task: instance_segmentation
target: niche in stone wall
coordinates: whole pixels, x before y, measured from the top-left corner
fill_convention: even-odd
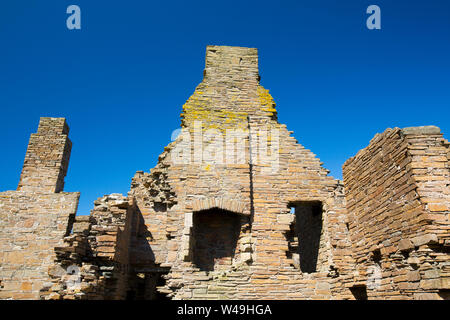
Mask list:
[[[356,300],[367,300],[368,298],[367,293],[367,289],[365,285],[361,285],[357,286],[354,286],[349,289]]]
[[[135,273],[130,275],[128,286],[129,290],[127,291],[126,300],[164,300],[168,299],[164,294],[158,291],[158,287],[161,287],[165,285],[165,276],[168,272],[167,268],[162,268],[156,265],[153,272],[149,271],[142,273]],[[148,271],[152,268],[147,268]]]
[[[229,268],[233,261],[236,251],[237,244],[242,226],[246,224],[248,218],[233,212],[216,208],[194,212],[193,217],[192,240],[192,261],[196,267],[203,271],[209,271],[225,269]]]
[[[319,201],[299,201],[288,204],[292,214],[296,216],[291,226],[291,230],[286,235],[288,241],[289,249],[287,256],[293,259],[295,267],[299,268],[302,272],[309,273],[316,272],[318,268],[319,251],[320,247],[320,242],[322,231],[322,203]]]

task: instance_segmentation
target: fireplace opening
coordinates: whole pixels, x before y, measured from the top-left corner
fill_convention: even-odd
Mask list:
[[[194,265],[203,271],[209,271],[218,270],[230,267],[236,252],[236,248],[241,228],[242,223],[245,218],[238,214],[233,212],[216,208],[199,211],[193,213],[193,245],[192,252]]]

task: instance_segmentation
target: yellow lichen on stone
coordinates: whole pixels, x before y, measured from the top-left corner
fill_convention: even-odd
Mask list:
[[[257,86],[257,93],[259,98],[259,102],[261,106],[261,110],[265,111],[271,114],[275,114],[277,112],[275,108],[276,105],[272,96],[270,95],[269,90],[266,89],[261,86]]]
[[[232,128],[247,128],[247,113],[230,110],[223,106],[223,108],[211,108],[212,103],[210,98],[204,96],[203,92],[199,91],[195,91],[194,93],[183,106],[183,113],[180,114],[184,125],[189,126],[196,121],[202,121],[202,130],[217,129],[223,132],[227,129]]]

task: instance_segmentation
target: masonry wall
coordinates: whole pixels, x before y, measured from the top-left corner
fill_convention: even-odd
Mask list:
[[[50,299],[111,300],[126,300],[130,283],[133,283],[135,275],[130,275],[129,256],[129,250],[133,216],[135,210],[132,202],[130,203],[127,198],[119,194],[113,194],[102,197],[95,201],[94,208],[89,216],[78,216],[75,220],[72,234],[64,238],[64,243],[54,248],[56,255],[53,265],[49,269],[49,275],[52,284],[41,289],[40,298],[46,300]]]
[[[133,179],[129,197],[134,197],[142,218],[136,242],[131,249],[131,263],[137,272],[165,272],[166,283],[157,288],[158,292],[175,299],[313,299],[352,298],[350,290],[341,286],[340,276],[348,275],[353,268],[346,219],[345,202],[342,185],[331,177],[314,154],[297,143],[285,126],[277,122],[275,104],[268,91],[260,85],[256,49],[208,46],[204,79],[183,107],[182,122],[183,133],[160,154],[158,165],[148,173],[138,172]],[[220,208],[229,214],[241,216],[242,223],[230,265],[212,270],[201,270],[195,260],[196,214],[205,210],[212,212]],[[303,273],[289,253],[289,240],[286,234],[292,227],[296,216],[290,213],[289,204],[298,201],[319,201],[323,207],[317,272]],[[236,129],[235,135],[244,145],[241,162],[227,163],[229,148],[225,148],[227,132]],[[273,168],[270,154],[279,153],[279,167]],[[260,157],[259,146],[268,143],[267,157]],[[211,139],[207,134],[212,132],[214,137],[222,135],[223,139]],[[268,137],[261,135],[262,130],[269,131]],[[191,151],[187,162],[185,150]],[[208,235],[210,241],[220,241]],[[213,152],[225,149],[223,154]]]
[[[352,254],[356,262],[356,273],[354,282],[346,285],[367,289],[368,299],[433,299],[448,298],[450,268],[449,245],[449,212],[450,208],[449,185],[450,178],[449,169],[449,142],[445,140],[437,127],[400,128],[388,129],[383,133],[376,135],[368,146],[344,164],[343,169],[352,246]]]
[[[69,128],[64,118],[56,118],[42,117],[39,123],[38,132],[31,135],[28,146],[25,158],[22,172],[17,190],[28,192],[43,192],[56,193],[64,190],[64,179],[67,173],[71,151],[72,144],[68,136],[69,132]]]
[[[344,164],[344,183],[329,176],[316,155],[297,142],[285,125],[278,123],[275,103],[269,92],[260,85],[257,50],[252,48],[207,46],[203,80],[183,107],[181,118],[181,133],[159,156],[157,165],[148,172],[138,171],[132,179],[128,195],[113,194],[98,198],[89,216],[75,216],[79,193],[62,193],[71,147],[65,119],[41,118],[38,133],[31,136],[18,190],[0,193],[0,298],[9,299],[300,299],[449,299],[450,260],[449,256],[450,232],[450,152],[449,143],[436,127],[393,128],[375,136],[368,146]]]
[[[41,118],[38,133],[31,136],[20,183],[17,191],[0,192],[0,299],[38,299],[40,289],[49,283],[48,268],[52,265],[55,258],[54,248],[61,245],[64,237],[70,233],[76,212],[80,193],[62,193],[63,183],[67,168],[70,151],[70,142],[67,137],[68,129],[64,119],[54,118]]]

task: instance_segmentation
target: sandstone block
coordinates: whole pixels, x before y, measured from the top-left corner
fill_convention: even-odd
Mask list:
[[[438,241],[437,235],[436,234],[432,234],[428,233],[427,234],[412,238],[412,241],[415,246],[419,246],[428,244],[433,243],[437,243]]]

